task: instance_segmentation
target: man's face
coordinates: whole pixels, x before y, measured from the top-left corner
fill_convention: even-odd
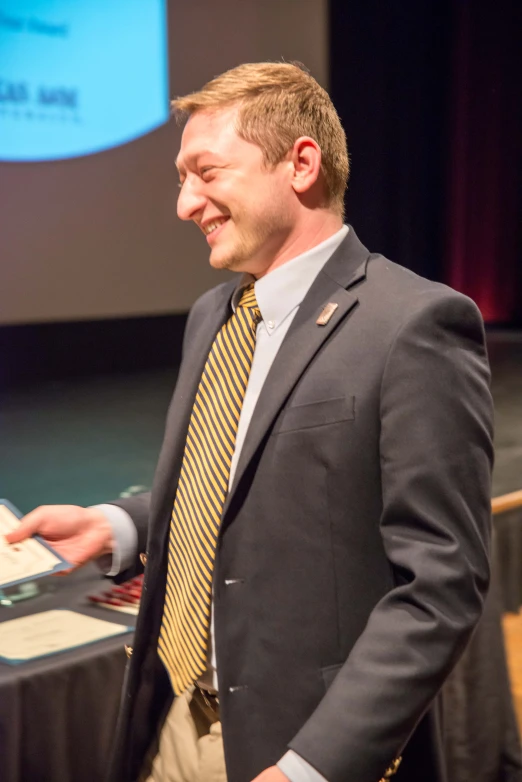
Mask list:
[[[211,249],[210,262],[213,267],[249,272],[257,276],[262,275],[271,264],[295,225],[296,215],[295,195],[291,187],[292,165],[290,158],[273,167],[264,166],[261,148],[238,137],[234,127],[236,108],[208,112],[198,112],[191,116],[184,130],[177,164],[180,175],[181,187],[177,207],[178,216],[184,220],[193,220],[202,230]]]

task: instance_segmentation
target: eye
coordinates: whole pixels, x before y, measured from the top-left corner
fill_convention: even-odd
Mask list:
[[[200,172],[200,174],[201,178],[205,179],[205,178],[214,168],[214,166],[207,166],[203,168],[202,168]]]

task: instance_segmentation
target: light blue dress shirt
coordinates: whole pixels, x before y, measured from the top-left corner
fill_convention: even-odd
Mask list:
[[[230,471],[229,488],[233,483],[238,460],[257,401],[266,378],[283,340],[298,309],[317,275],[348,233],[347,225],[320,244],[280,266],[258,280],[245,273],[233,296],[231,307],[235,310],[245,286],[254,280],[255,294],[262,318],[257,327],[255,348],[251,370],[240,416]],[[131,518],[123,509],[113,505],[101,505],[97,506],[105,512],[113,529],[115,547],[108,575],[114,575],[130,566],[134,561],[137,554],[137,532]],[[324,777],[294,751],[289,750],[277,764],[291,782],[327,782]],[[208,670],[204,680],[218,689],[214,636],[213,616],[212,615],[209,648]]]

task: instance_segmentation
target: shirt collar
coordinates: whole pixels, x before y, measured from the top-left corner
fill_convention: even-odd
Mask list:
[[[254,288],[258,305],[265,324],[271,324],[268,332],[272,333],[303,300],[317,275],[330,257],[347,235],[349,230],[348,226],[344,225],[339,231],[318,245],[283,264],[267,274],[259,280],[255,280],[252,275],[244,273],[232,297],[232,305],[234,312],[241,297],[242,292],[247,285],[254,281]]]

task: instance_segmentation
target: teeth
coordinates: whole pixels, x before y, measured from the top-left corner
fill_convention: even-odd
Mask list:
[[[226,220],[226,218],[222,218],[224,219],[217,220],[211,223],[204,227],[204,233],[207,235],[224,223]]]

